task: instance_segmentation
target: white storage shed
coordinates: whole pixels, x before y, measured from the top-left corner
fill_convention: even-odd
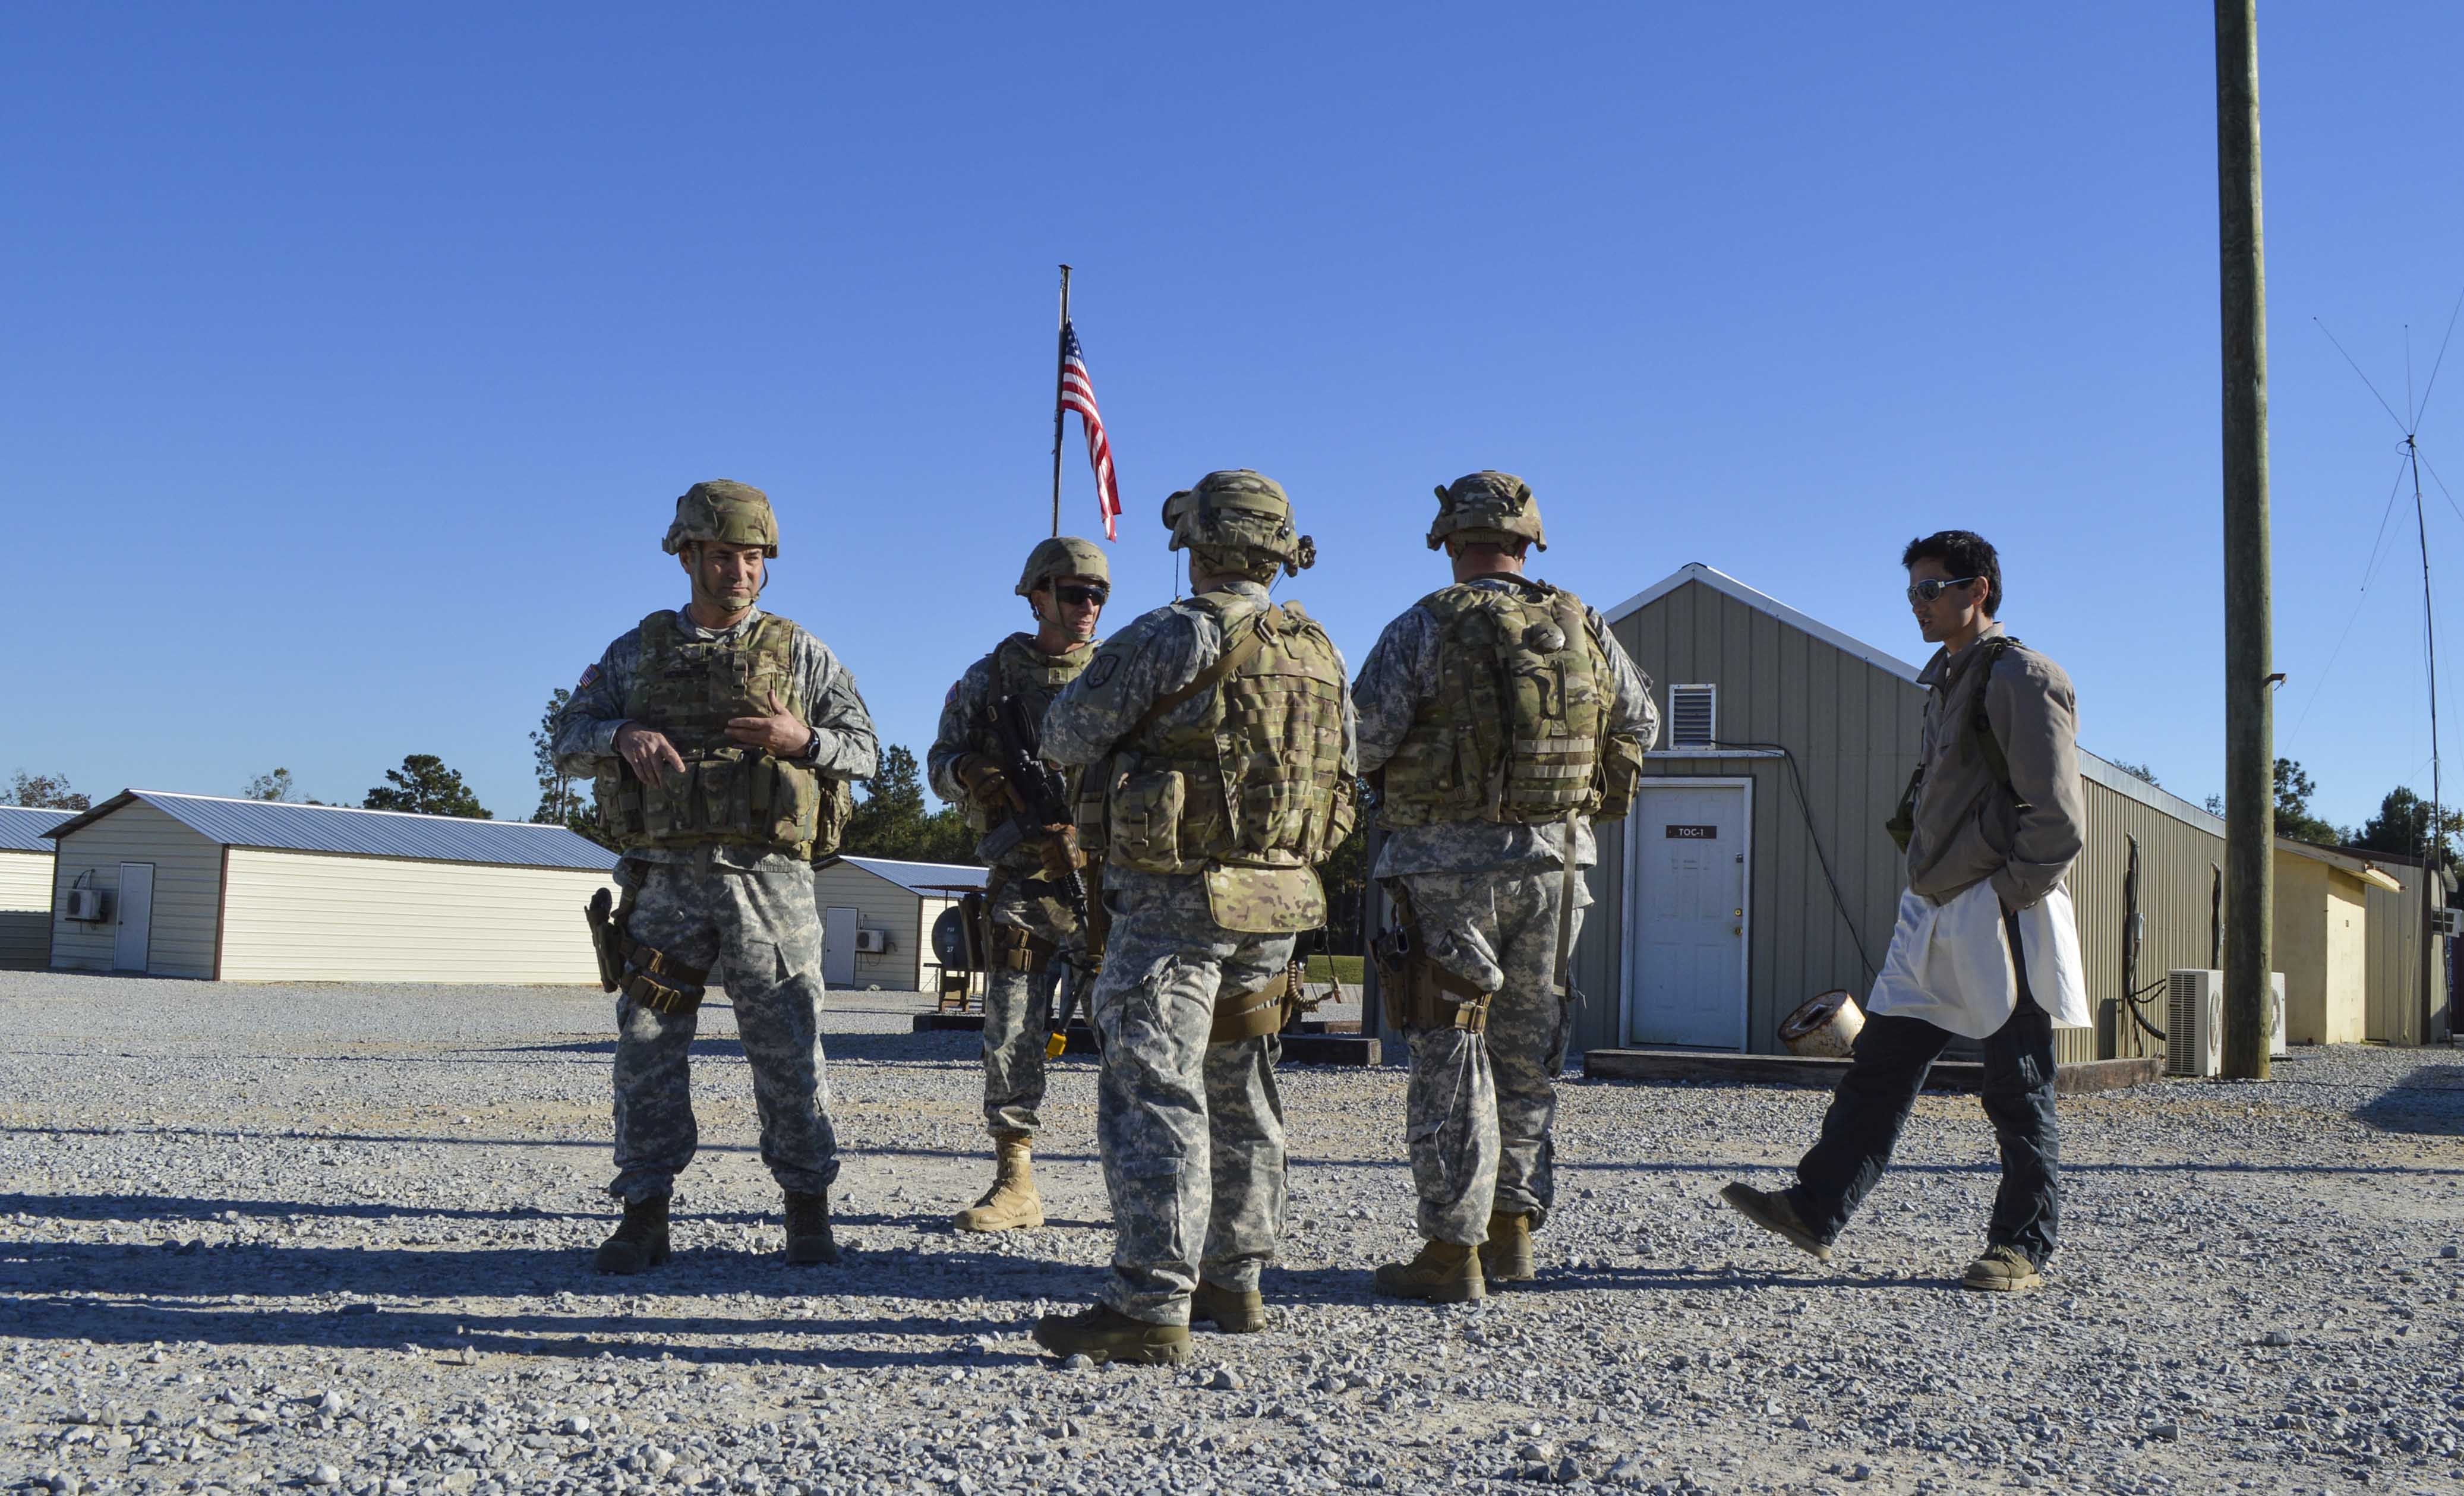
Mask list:
[[[49,961],[54,846],[42,834],[75,815],[73,811],[0,805],[0,969],[42,969]]]
[[[615,855],[562,826],[128,790],[47,830],[56,850],[52,885],[52,968],[237,980],[578,984],[599,980],[582,909],[598,889],[610,886]]]
[[[988,870],[979,866],[938,864],[835,855],[815,865],[815,897],[823,919],[825,980],[833,989],[936,990],[941,974],[929,938],[934,922],[961,896],[949,889],[981,889]]]

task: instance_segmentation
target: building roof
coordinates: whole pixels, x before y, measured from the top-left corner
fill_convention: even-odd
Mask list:
[[[980,866],[940,864],[854,856],[836,856],[825,860],[817,866],[825,868],[839,864],[847,864],[917,893],[939,893],[947,887],[981,888],[989,870]]]
[[[403,859],[608,871],[616,866],[616,854],[560,825],[214,797],[129,789],[42,833],[57,841],[133,803],[145,803],[218,845],[255,848],[312,851]]]
[[[77,813],[65,810],[18,806],[0,806],[0,851],[50,853],[54,850],[53,845],[44,839],[45,833],[60,823],[73,818]]]
[[[1915,684],[1921,669],[1833,627],[1710,566],[1699,562],[1687,564],[1603,614],[1613,626],[1688,583],[1699,583],[1827,643],[1882,671]],[[2191,825],[2221,837],[2226,833],[2226,821],[2202,807],[2123,770],[2113,763],[2081,748],[2079,755],[2082,778]]]
[[[2340,848],[2333,848],[2279,835],[2275,838],[2275,849],[2280,853],[2289,853],[2320,862],[2387,891],[2401,892],[2404,887],[2399,879],[2376,866],[2374,858]]]

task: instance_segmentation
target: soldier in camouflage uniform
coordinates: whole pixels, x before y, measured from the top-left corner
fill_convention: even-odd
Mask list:
[[[1041,1226],[1045,1219],[1032,1173],[1031,1143],[1044,1092],[1053,959],[1067,949],[1083,953],[1087,936],[1061,888],[1072,862],[1073,829],[1067,827],[994,856],[981,847],[978,854],[991,867],[984,896],[989,973],[984,1000],[984,1115],[996,1146],[997,1173],[991,1189],[953,1221],[959,1230],[993,1231]],[[963,805],[970,827],[980,834],[998,829],[1018,812],[993,723],[1000,699],[1018,696],[1038,724],[1058,692],[1086,669],[1097,647],[1095,631],[1110,585],[1108,561],[1093,541],[1057,537],[1035,546],[1015,591],[1027,600],[1037,621],[1036,631],[1013,633],[970,668],[949,691],[927,763],[933,788],[943,800]]]
[[[1482,1298],[1488,1285],[1533,1278],[1532,1239],[1552,1200],[1553,1079],[1562,1067],[1578,998],[1562,967],[1589,897],[1577,869],[1595,861],[1591,819],[1622,817],[1658,726],[1648,684],[1596,613],[1570,593],[1522,576],[1528,546],[1547,547],[1531,490],[1512,474],[1483,471],[1441,489],[1427,545],[1447,550],[1455,580],[1389,624],[1356,678],[1361,768],[1377,777],[1383,845],[1375,871],[1401,921],[1378,942],[1384,1013],[1411,1043],[1407,1139],[1425,1246],[1412,1262],[1377,1267],[1373,1285],[1379,1293],[1447,1303]]]
[[[818,1025],[824,988],[811,857],[834,847],[851,800],[846,781],[876,771],[876,733],[851,676],[811,633],[756,605],[779,537],[767,495],[746,484],[713,479],[681,495],[663,548],[677,557],[693,586],[685,610],[652,612],[588,668],[554,726],[554,751],[563,772],[594,777],[601,827],[623,853],[615,878],[626,897],[605,925],[593,918],[604,968],[620,991],[614,1078],[615,1177],[608,1191],[625,1204],[623,1221],[596,1254],[599,1271],[631,1274],[668,1257],[672,1183],[697,1147],[687,1064],[706,982],[720,970],[754,1079],[762,1158],[784,1192],[788,1262],[836,1263],[825,1192],[839,1170]]]
[[[1293,604],[1273,605],[1266,587],[1279,566],[1293,575],[1315,559],[1279,485],[1247,470],[1211,473],[1163,506],[1173,549],[1189,549],[1193,597],[1143,615],[1107,643],[1045,715],[1042,749],[1056,762],[1082,766],[1080,837],[1105,840],[1105,900],[1113,922],[1090,1008],[1104,1046],[1098,1118],[1100,1151],[1117,1231],[1112,1276],[1091,1310],[1042,1319],[1034,1337],[1052,1353],[1155,1364],[1186,1361],[1193,1318],[1233,1333],[1266,1328],[1259,1275],[1278,1244],[1285,1206],[1283,1125],[1274,1074],[1296,933],[1325,923],[1325,895],[1314,869],[1353,824],[1353,726],[1343,661],[1322,629]]]

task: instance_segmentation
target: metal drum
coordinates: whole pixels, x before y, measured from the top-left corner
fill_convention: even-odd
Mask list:
[[[1789,1015],[1778,1027],[1777,1039],[1790,1054],[1813,1058],[1847,1058],[1852,1054],[1854,1042],[1864,1023],[1864,1015],[1849,991],[1838,988],[1812,999]]]

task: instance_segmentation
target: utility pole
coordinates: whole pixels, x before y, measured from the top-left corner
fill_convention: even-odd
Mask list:
[[[2272,606],[2266,408],[2265,304],[2255,0],[2215,0],[2220,254],[2226,693],[2227,917],[2225,923],[2222,1071],[2230,1079],[2265,1079],[2270,1071],[2273,816]]]

